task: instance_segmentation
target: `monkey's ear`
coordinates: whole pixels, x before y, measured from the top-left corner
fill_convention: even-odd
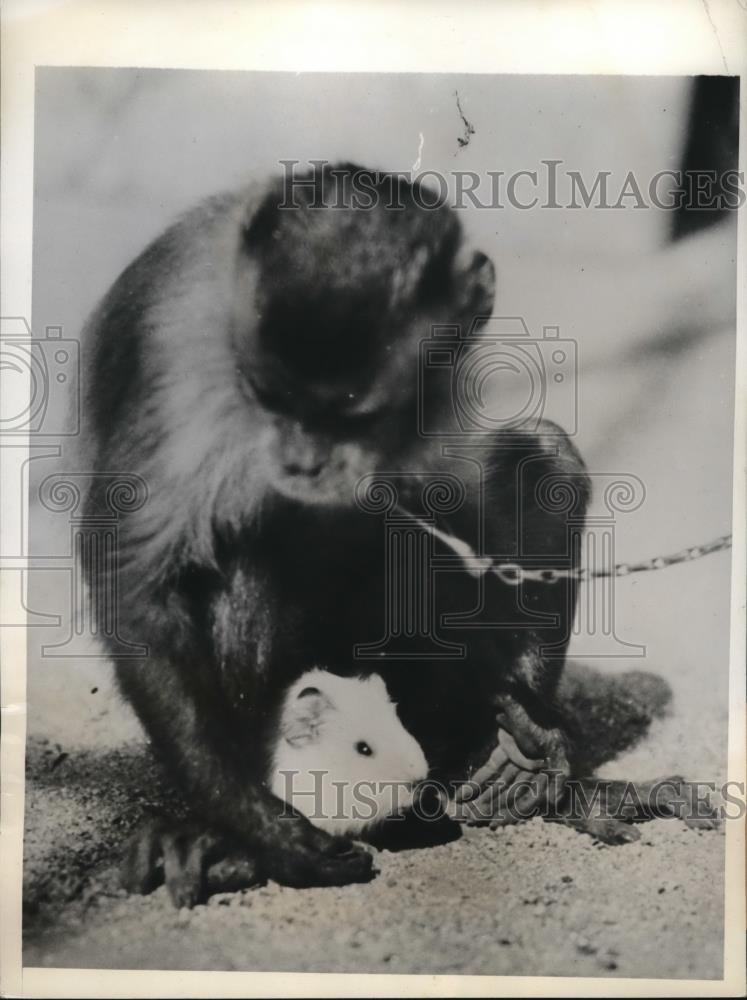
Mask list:
[[[318,741],[320,725],[326,715],[333,707],[332,703],[328,697],[316,687],[308,687],[303,689],[295,699],[287,705],[281,723],[281,734],[291,746],[297,747]]]
[[[242,230],[243,241],[245,249],[249,251],[255,251],[272,240],[276,232],[279,220],[278,209],[268,195],[259,206],[253,207],[244,222]]]
[[[494,303],[496,279],[494,266],[492,262],[484,253],[477,251],[466,257],[463,250],[457,258],[457,265],[462,264],[458,278],[462,307],[471,314],[471,318],[483,317],[487,319],[492,313]]]

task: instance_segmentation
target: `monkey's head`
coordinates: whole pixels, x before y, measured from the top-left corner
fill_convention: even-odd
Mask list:
[[[484,254],[463,249],[460,221],[445,204],[434,205],[433,194],[397,176],[344,165],[275,181],[245,220],[238,256],[232,334],[239,375],[248,403],[265,415],[260,454],[271,489],[305,503],[351,503],[360,477],[384,469],[418,467],[417,400],[419,343],[429,337],[433,324],[459,324],[466,330],[476,317],[488,317],[493,305],[494,277],[492,264]]]

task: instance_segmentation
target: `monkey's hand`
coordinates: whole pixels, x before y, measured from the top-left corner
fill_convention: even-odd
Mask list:
[[[371,852],[345,838],[335,837],[315,827],[302,816],[287,816],[278,820],[277,837],[272,846],[265,848],[262,857],[263,868],[268,877],[284,885],[300,888],[315,886],[336,886],[370,881],[376,873]]]
[[[514,699],[507,696],[501,702],[497,716],[499,726],[497,744],[486,762],[472,775],[470,780],[457,789],[446,811],[453,819],[470,824],[488,823],[493,827],[514,823],[538,813],[550,811],[562,800],[566,782],[570,775],[566,737],[558,728],[543,729],[532,722],[524,709]]]
[[[299,817],[288,817],[287,825],[284,819],[281,841],[272,847],[259,850],[243,847],[235,838],[188,823],[147,822],[132,838],[122,866],[122,882],[127,891],[146,895],[165,883],[174,906],[190,908],[218,892],[232,892],[265,882],[269,877],[285,885],[300,887],[339,885],[370,880],[374,874],[372,854],[348,841],[329,836]]]

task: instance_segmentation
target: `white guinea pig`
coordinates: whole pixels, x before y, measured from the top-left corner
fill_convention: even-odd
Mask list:
[[[389,817],[404,814],[412,805],[415,785],[427,777],[428,766],[420,745],[404,727],[389,696],[383,679],[375,674],[363,677],[341,677],[316,667],[304,673],[287,691],[280,710],[277,738],[271,760],[270,786],[273,793],[303,814],[315,825],[333,834],[361,836],[365,830]]]

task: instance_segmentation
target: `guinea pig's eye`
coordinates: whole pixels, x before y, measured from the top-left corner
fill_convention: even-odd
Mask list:
[[[359,741],[355,746],[357,753],[364,756],[373,756],[373,751],[369,745],[364,741]]]

